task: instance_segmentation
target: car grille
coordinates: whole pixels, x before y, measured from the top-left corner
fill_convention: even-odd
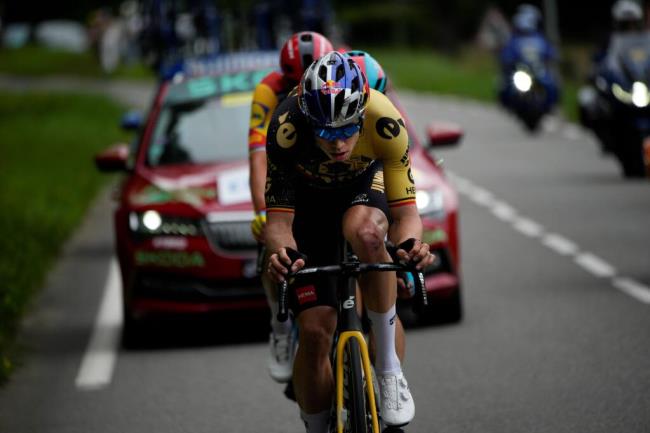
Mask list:
[[[246,251],[256,251],[257,247],[257,243],[251,232],[250,222],[245,221],[239,222],[225,222],[207,223],[207,228],[206,232],[211,246],[216,249],[241,252]]]

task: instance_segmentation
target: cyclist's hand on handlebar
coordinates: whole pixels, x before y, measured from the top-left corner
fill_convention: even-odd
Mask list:
[[[280,248],[277,253],[272,254],[269,259],[269,263],[268,270],[269,274],[274,281],[278,283],[283,282],[285,279],[286,274],[296,272],[305,266],[305,256],[289,248]],[[289,256],[294,255],[294,260]]]
[[[429,244],[424,243],[419,240],[411,238],[411,239],[401,243],[397,248],[396,254],[401,263],[414,263],[417,270],[422,270],[433,263],[436,257],[429,251]]]

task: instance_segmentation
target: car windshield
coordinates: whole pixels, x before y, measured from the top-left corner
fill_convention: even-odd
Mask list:
[[[161,110],[147,155],[148,165],[155,166],[177,164],[200,164],[221,161],[229,161],[246,158],[250,106],[252,97],[250,93],[238,93],[165,105]]]
[[[160,112],[156,120],[151,143],[147,151],[147,164],[151,166],[182,164],[201,164],[245,159],[247,155],[247,141],[252,93],[255,86],[272,69],[261,69],[220,75],[197,77],[169,85],[165,93]]]

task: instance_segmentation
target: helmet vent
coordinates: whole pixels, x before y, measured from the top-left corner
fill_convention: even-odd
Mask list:
[[[302,63],[305,68],[310,65],[313,61],[313,56],[309,54],[306,54],[302,56]]]
[[[311,42],[312,40],[312,35],[309,33],[305,33],[300,36],[300,40],[303,42]]]
[[[323,65],[321,65],[318,72],[318,76],[321,80],[326,81],[327,79],[327,67]]]
[[[345,116],[347,118],[352,118],[354,115],[356,111],[359,104],[359,100],[355,100],[348,105],[347,112]]]
[[[343,106],[344,101],[345,99],[345,95],[343,91],[335,96],[334,105],[334,109],[335,119],[341,113]]]
[[[345,67],[342,65],[338,65],[336,69],[335,80],[336,81],[338,81],[345,76]]]
[[[358,91],[359,89],[359,80],[358,78],[351,80],[351,91],[354,92]]]

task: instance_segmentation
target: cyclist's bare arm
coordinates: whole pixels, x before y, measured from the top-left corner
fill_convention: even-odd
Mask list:
[[[266,165],[266,153],[265,149],[249,153],[250,173],[250,187],[253,204],[255,212],[258,213],[266,209],[265,202],[265,185],[267,172]]]
[[[390,209],[391,215],[393,221],[390,226],[388,236],[390,241],[397,245],[410,238],[414,238],[416,240],[411,251],[398,250],[397,255],[405,261],[412,261],[417,262],[416,268],[420,270],[433,263],[435,257],[429,253],[429,245],[420,241],[422,233],[422,224],[420,216],[415,205],[405,205],[407,206],[394,207]]]
[[[286,247],[297,249],[296,243],[292,233],[292,225],[295,214],[288,212],[276,212],[270,211],[268,217],[266,231],[266,241],[267,247],[272,254],[269,259],[268,273],[274,281],[279,282],[284,281],[284,275],[288,273],[286,266],[292,265],[292,261],[287,254]],[[291,267],[291,272],[295,272],[302,268],[305,264],[302,259],[298,259]]]

